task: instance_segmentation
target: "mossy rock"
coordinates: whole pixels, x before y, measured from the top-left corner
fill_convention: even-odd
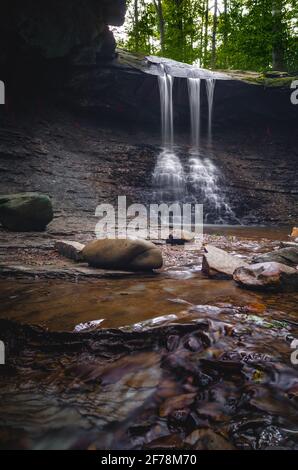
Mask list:
[[[286,76],[273,78],[273,77],[270,78],[263,75],[258,76],[260,77],[247,77],[245,81],[249,81],[250,83],[254,83],[258,85],[262,85],[266,88],[288,88],[290,87],[292,82],[296,80],[298,80],[298,76]]]
[[[20,193],[9,195],[4,195],[0,196],[0,221],[3,227],[12,231],[44,231],[47,225],[53,218],[53,212],[51,200],[47,195],[31,192],[26,193]]]

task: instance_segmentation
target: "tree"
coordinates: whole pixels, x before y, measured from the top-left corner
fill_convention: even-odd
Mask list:
[[[147,54],[160,55],[188,63],[199,61],[204,67],[241,69],[261,71],[273,69],[298,71],[298,7],[297,0],[220,0],[137,0],[128,0],[128,8],[126,28],[127,36],[121,45],[130,50]]]
[[[216,64],[216,47],[217,31],[218,19],[217,12],[218,6],[218,2],[219,1],[215,0],[214,3],[213,23],[212,40],[212,44],[211,63],[211,67],[214,68],[215,68]]]
[[[273,37],[272,48],[272,66],[274,70],[284,70],[284,28],[283,5],[283,0],[272,0],[272,10],[273,30],[273,34],[272,39]]]
[[[138,53],[139,49],[139,7],[138,0],[134,0],[134,24],[135,42],[135,49]]]
[[[203,61],[205,67],[207,64],[208,43],[208,37],[209,19],[209,0],[206,0],[205,11],[205,15],[204,34],[204,46]]]
[[[153,0],[156,11],[158,18],[158,24],[160,39],[161,52],[164,53],[165,49],[165,23],[163,11],[162,0]]]

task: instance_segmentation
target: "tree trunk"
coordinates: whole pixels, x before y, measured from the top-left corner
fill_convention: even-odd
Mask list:
[[[272,64],[273,70],[281,71],[285,69],[284,58],[283,31],[283,0],[272,0],[272,6],[273,28],[272,55]]]
[[[164,17],[163,13],[162,0],[154,0],[154,5],[157,13],[158,19],[158,26],[160,37],[160,44],[162,53],[164,53],[165,49],[165,24]]]
[[[224,29],[223,40],[224,58],[224,66],[227,67],[227,58],[226,51],[228,40],[228,0],[224,0]]]
[[[203,51],[204,29],[205,11],[205,0],[203,2],[202,8],[201,21],[200,39],[200,66],[202,66],[203,62]]]
[[[174,1],[176,5],[176,27],[179,34],[179,42],[181,49],[182,52],[180,60],[184,61],[185,59],[185,41],[184,28],[183,7],[183,0],[174,0]]]
[[[138,6],[139,8],[138,1],[139,0],[134,0],[134,24],[135,42],[135,49],[137,53],[139,50],[139,11]]]
[[[204,37],[204,57],[203,61],[205,68],[207,65],[207,61],[208,43],[208,35],[209,17],[209,0],[206,0],[205,19],[205,23],[204,28],[205,26]]]
[[[212,40],[212,46],[211,63],[211,67],[214,68],[215,68],[216,62],[216,46],[217,32],[218,18],[217,14],[218,2],[219,1],[215,0],[214,7],[213,23]]]

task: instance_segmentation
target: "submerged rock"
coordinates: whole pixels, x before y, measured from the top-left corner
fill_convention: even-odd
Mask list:
[[[241,259],[231,255],[226,252],[225,251],[211,245],[205,245],[205,253],[203,257],[202,268],[202,272],[208,276],[213,278],[224,279],[232,279],[234,271],[238,268],[248,266],[246,262]]]
[[[259,263],[244,267],[241,267],[235,270],[233,277],[236,282],[242,287],[265,290],[267,289],[278,290],[298,290],[298,271],[295,269],[277,262],[266,262],[264,263]]]
[[[233,450],[236,448],[232,444],[219,434],[214,432],[212,429],[206,428],[202,428],[194,431],[184,440],[185,444],[191,446],[192,449],[197,450]]]
[[[55,248],[58,252],[59,254],[75,261],[82,261],[83,259],[82,252],[85,246],[86,245],[73,241],[59,240],[55,242]]]
[[[275,262],[294,267],[298,265],[298,245],[292,246],[283,248],[276,251],[269,252],[253,258],[254,263]]]
[[[53,218],[53,212],[51,200],[47,195],[31,192],[26,193],[20,193],[9,195],[4,195],[0,197],[0,221],[4,228],[13,231],[44,231],[47,225]]]
[[[146,240],[134,239],[102,239],[88,243],[83,250],[82,254],[85,261],[87,261],[90,266],[109,269],[121,269],[135,271],[150,271],[161,268],[163,261],[161,251],[152,243]]]

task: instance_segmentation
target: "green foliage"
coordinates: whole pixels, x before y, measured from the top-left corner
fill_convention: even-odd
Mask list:
[[[126,38],[120,45],[131,51],[147,54],[161,55],[180,61],[190,63],[198,62],[205,67],[210,67],[212,58],[215,59],[215,67],[235,69],[260,71],[269,70],[273,67],[290,71],[298,72],[298,5],[296,0],[218,0],[218,8],[215,15],[215,0],[129,0],[126,33]]]

